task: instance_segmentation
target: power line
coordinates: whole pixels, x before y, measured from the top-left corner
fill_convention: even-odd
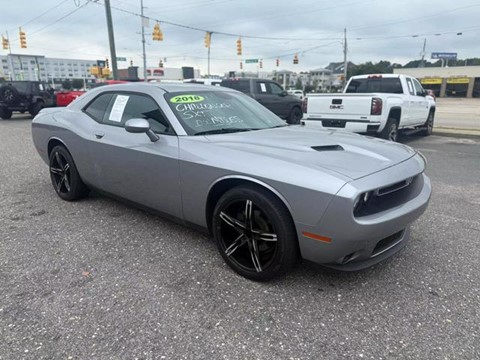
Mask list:
[[[30,20],[20,26],[23,27],[24,27],[29,24],[38,19],[46,14],[59,7],[65,3],[69,1],[70,0],[65,0],[50,8],[44,12]]]

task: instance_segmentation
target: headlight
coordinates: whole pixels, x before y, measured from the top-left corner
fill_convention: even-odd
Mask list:
[[[355,215],[359,215],[358,214],[364,207],[367,204],[373,193],[372,191],[368,191],[368,192],[361,193],[357,198],[354,203],[354,209],[353,207],[354,213]]]

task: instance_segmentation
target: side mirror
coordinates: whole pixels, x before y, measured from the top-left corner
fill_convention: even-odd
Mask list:
[[[146,133],[146,134],[152,142],[155,142],[159,140],[159,136],[156,134],[151,130],[149,122],[147,120],[139,118],[129,119],[125,124],[125,129],[127,132],[134,133]]]
[[[280,94],[279,92],[279,96],[284,97],[288,95],[288,92],[284,90],[284,92],[283,90]]]

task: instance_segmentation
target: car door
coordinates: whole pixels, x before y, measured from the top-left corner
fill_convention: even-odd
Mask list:
[[[38,88],[39,92],[38,93],[41,98],[42,98],[45,105],[47,107],[53,106],[54,99],[53,97],[53,93],[48,91],[48,88],[45,83],[41,82],[39,83],[38,84]]]
[[[280,86],[274,83],[267,81],[259,80],[254,82],[255,90],[255,96],[256,100],[278,116],[285,118],[289,114],[286,114],[284,100],[279,94],[278,90],[283,91]]]
[[[411,120],[413,124],[422,124],[426,122],[428,116],[429,110],[429,103],[425,95],[425,92],[420,84],[416,79],[412,78],[412,80],[415,90],[416,111],[415,118]]]
[[[179,150],[178,139],[165,116],[153,98],[144,94],[125,92],[114,92],[102,120],[96,127],[94,131],[95,143],[92,147],[92,157],[100,188],[104,191],[145,206],[178,217],[182,217],[178,154]],[[160,140],[153,142],[143,133],[139,134],[129,133],[124,128],[125,122],[133,118],[143,118],[149,120],[152,130],[160,135]]]

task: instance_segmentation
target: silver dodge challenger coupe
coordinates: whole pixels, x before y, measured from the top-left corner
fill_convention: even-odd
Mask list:
[[[32,122],[33,141],[39,154],[48,165],[53,188],[61,199],[71,201],[85,197],[91,189],[123,199],[190,225],[203,228],[212,233],[220,253],[228,265],[245,278],[261,281],[285,273],[301,258],[336,269],[355,270],[366,268],[391,256],[403,248],[409,237],[409,227],[426,209],[431,193],[430,179],[424,174],[426,159],[419,153],[405,145],[338,131],[309,129],[301,125],[289,125],[247,95],[227,88],[190,84],[156,84],[132,83],[102,87],[88,91],[65,108],[44,109]]]

